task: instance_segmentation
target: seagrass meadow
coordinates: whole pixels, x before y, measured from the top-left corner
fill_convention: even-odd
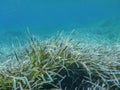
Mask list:
[[[119,90],[120,88],[120,44],[116,43],[110,44],[106,44],[92,43],[84,42],[84,40],[77,39],[72,37],[70,33],[69,35],[64,35],[60,33],[60,34],[45,40],[41,40],[39,37],[35,37],[31,35],[28,34],[28,40],[26,44],[15,48],[13,44],[13,46],[12,52],[6,55],[5,54],[1,52],[0,55],[0,59],[5,59],[5,62],[1,62],[0,65],[0,90]]]
[[[0,90],[120,90],[120,0],[0,0]]]

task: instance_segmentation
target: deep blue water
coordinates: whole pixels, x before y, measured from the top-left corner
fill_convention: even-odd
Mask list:
[[[9,41],[12,42],[11,40],[15,37],[18,37],[24,39],[25,37],[25,32],[28,26],[29,28],[31,33],[37,35],[35,34],[45,37],[52,35],[52,33],[56,33],[58,31],[62,31],[62,30],[66,31],[70,31],[73,29],[78,30],[76,31],[86,32],[86,31],[90,32],[89,27],[92,27],[94,33],[95,31],[97,35],[98,34],[104,34],[109,33],[111,34],[107,36],[110,38],[111,38],[115,36],[114,34],[118,32],[120,32],[120,26],[119,28],[120,22],[120,0],[0,0],[0,43],[4,43]],[[93,28],[97,25],[95,24],[98,24],[98,27],[97,28]],[[88,29],[80,29],[82,28],[88,28]],[[99,21],[100,22],[100,26],[99,23]]]

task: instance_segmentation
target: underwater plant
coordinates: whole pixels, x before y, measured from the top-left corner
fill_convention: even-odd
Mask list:
[[[62,36],[62,34],[60,34],[55,37],[51,37],[50,39],[45,40],[41,40],[30,35],[29,37],[28,44],[25,45],[16,50],[16,49],[8,56],[6,56],[7,60],[3,63],[0,64],[0,90],[118,90],[120,87],[120,51],[118,48],[120,45],[101,45],[87,44],[73,38],[69,36]]]

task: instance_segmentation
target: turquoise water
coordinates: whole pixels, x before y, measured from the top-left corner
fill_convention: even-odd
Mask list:
[[[86,37],[86,33],[90,34],[88,38],[91,38],[97,36],[97,37],[102,39],[104,38],[109,41],[110,40],[115,41],[119,42],[120,30],[120,1],[118,0],[0,0],[0,48],[7,47],[11,46],[11,43],[16,43],[16,40],[19,39],[21,43],[25,38],[26,40],[26,35],[25,33],[28,27],[30,32],[34,35],[38,35],[43,38],[48,38],[52,36],[58,32],[56,31],[61,31],[70,32],[74,29],[76,33],[77,37],[75,38],[81,38],[82,36]]]
[[[48,88],[45,90],[51,90],[52,86],[58,90],[111,90],[120,90],[120,28],[120,0],[0,0],[0,90],[8,90],[12,89],[17,90],[23,90],[23,88],[27,90],[35,90],[41,88]],[[27,41],[28,31],[38,39],[34,38],[35,42],[31,38],[31,41]],[[58,33],[62,33],[61,38],[46,40],[57,35]],[[72,38],[68,39],[67,36]]]

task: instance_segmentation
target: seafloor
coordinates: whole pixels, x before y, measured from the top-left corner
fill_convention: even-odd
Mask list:
[[[113,21],[115,22],[111,22],[108,20],[104,21],[102,21],[92,26],[84,27],[80,28],[76,28],[72,30],[68,31],[62,31],[58,32],[57,31],[55,35],[52,34],[45,38],[43,38],[44,36],[40,35],[36,36],[31,33],[27,32],[26,34],[15,32],[10,32],[6,31],[5,33],[1,33],[0,50],[0,90],[13,90],[11,89],[18,90],[119,90],[120,88],[120,24],[119,20]],[[9,38],[5,37],[7,38],[1,37],[5,34],[10,37]]]

